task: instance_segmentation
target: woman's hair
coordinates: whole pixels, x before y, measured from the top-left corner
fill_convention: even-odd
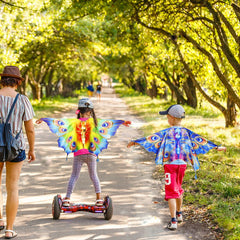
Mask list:
[[[13,87],[17,85],[17,86],[21,85],[22,81],[21,79],[10,77],[3,77],[2,75],[0,83],[3,87],[8,86]]]
[[[81,119],[81,114],[83,114],[87,112],[91,112],[91,117],[92,115],[94,122],[96,128],[97,126],[97,120],[96,115],[94,111],[94,109],[86,107],[80,107],[78,108],[79,112],[77,115],[78,120],[80,117]]]

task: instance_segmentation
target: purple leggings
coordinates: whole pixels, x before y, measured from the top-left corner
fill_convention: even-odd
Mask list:
[[[86,163],[88,167],[88,170],[91,181],[92,180],[95,190],[96,193],[100,193],[101,192],[101,188],[99,179],[97,173],[97,167],[96,156],[92,154],[86,154],[82,155],[74,156],[74,158],[72,168],[72,173],[68,184],[66,196],[68,198],[70,198],[76,183],[80,175],[81,168],[84,163]]]

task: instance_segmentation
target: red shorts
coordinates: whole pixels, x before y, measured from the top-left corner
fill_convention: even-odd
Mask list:
[[[180,198],[184,191],[181,186],[183,181],[184,176],[187,165],[178,165],[170,164],[166,164],[164,165],[165,179],[165,200],[171,199],[175,199]]]

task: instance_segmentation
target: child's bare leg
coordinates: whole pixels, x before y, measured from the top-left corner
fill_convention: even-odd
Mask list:
[[[94,203],[98,206],[102,206],[103,204],[103,200],[102,200],[100,195],[102,194],[100,193],[96,193],[96,203]]]
[[[167,228],[171,230],[176,230],[177,228],[176,210],[176,199],[168,199],[168,203],[171,217],[171,220],[168,225]]]
[[[177,212],[181,212],[183,200],[183,194],[180,198],[176,199],[176,208]]]
[[[171,218],[176,218],[176,199],[168,199],[168,203],[170,212]]]
[[[96,193],[96,200],[101,199],[101,193]]]

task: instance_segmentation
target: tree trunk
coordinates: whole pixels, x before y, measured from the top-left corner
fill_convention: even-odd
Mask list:
[[[177,100],[178,105],[179,104],[186,104],[187,102],[187,101],[184,97],[178,86],[174,84],[175,81],[174,80],[171,81],[170,77],[168,73],[169,72],[164,71],[164,76],[165,74],[166,79],[162,79],[162,81],[163,81],[167,84],[170,89],[172,93],[172,101],[175,96]],[[173,79],[173,77],[171,78]]]
[[[134,85],[136,86],[132,87],[139,92],[145,94],[146,92],[146,84],[147,86],[145,78],[141,76],[140,75],[137,79],[135,84]]]
[[[158,93],[157,91],[157,87],[155,79],[154,79],[151,84],[151,88],[148,88],[147,91],[148,94],[152,99],[157,97]]]
[[[228,94],[227,104],[227,108],[225,116],[225,126],[228,127],[235,127],[237,122],[236,121],[237,114],[236,110],[236,106],[234,102],[232,100],[230,96]]]
[[[183,85],[183,87],[187,97],[187,104],[192,107],[195,108],[197,107],[197,104],[198,100],[197,102],[196,88],[193,82],[189,76]]]
[[[36,100],[34,99],[40,100],[41,98],[41,86],[37,83],[35,84],[30,84],[32,91],[33,99]]]
[[[53,92],[53,86],[52,81],[53,77],[54,69],[51,69],[48,76],[48,79],[46,87],[46,97],[48,97],[52,96]]]

